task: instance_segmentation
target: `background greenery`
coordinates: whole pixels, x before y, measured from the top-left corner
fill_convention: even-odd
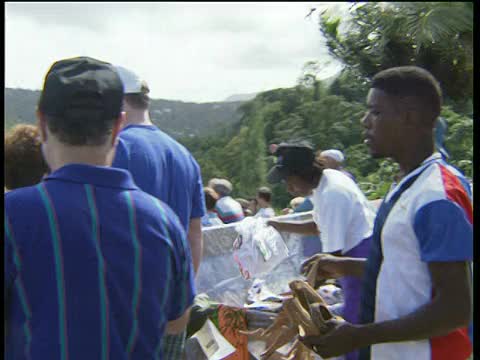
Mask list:
[[[161,128],[176,138],[190,150],[199,162],[205,184],[211,177],[224,177],[233,181],[235,197],[252,197],[259,186],[266,185],[266,173],[275,161],[268,151],[268,145],[282,141],[302,139],[308,140],[318,149],[336,148],[345,152],[346,168],[355,175],[360,186],[370,199],[382,197],[388,189],[397,170],[396,164],[389,160],[372,160],[363,142],[360,121],[365,111],[365,101],[371,77],[380,70],[399,65],[417,65],[428,69],[440,81],[444,94],[443,114],[449,126],[445,145],[451,156],[450,161],[472,179],[473,172],[473,3],[461,2],[352,3],[350,9],[350,17],[341,19],[325,10],[318,18],[320,42],[324,36],[330,54],[344,65],[340,74],[333,79],[321,81],[316,78],[324,64],[313,60],[305,64],[295,87],[262,92],[249,102],[227,102],[196,104],[164,100],[153,100],[151,110],[152,119]],[[35,106],[39,92],[7,88],[5,129],[17,122],[33,122]],[[291,198],[282,185],[273,186],[275,208],[283,208]]]
[[[369,87],[369,79],[379,71],[393,66],[408,65],[417,65],[430,70],[441,83],[445,99],[442,114],[446,119],[449,127],[445,145],[451,156],[450,161],[472,179],[473,139],[473,3],[402,3],[353,3],[350,12],[352,16],[345,25],[346,30],[340,33],[339,28],[343,20],[323,11],[319,18],[320,30],[326,38],[329,52],[345,65],[341,74],[328,85],[315,78],[322,65],[314,61],[306,63],[296,87],[285,89],[278,89],[258,94],[255,99],[240,106],[241,119],[233,128],[218,135],[205,138],[182,139],[183,143],[191,150],[201,165],[204,179],[226,176],[234,185],[234,195],[243,197],[254,196],[257,187],[265,184],[266,171],[274,162],[268,151],[268,144],[288,140],[307,139],[318,149],[336,148],[344,151],[346,158],[346,168],[355,175],[362,189],[370,199],[382,197],[388,190],[398,167],[390,160],[373,160],[362,141],[360,121],[365,111],[365,100]],[[274,186],[274,205],[280,208],[286,206],[291,198],[282,185]]]

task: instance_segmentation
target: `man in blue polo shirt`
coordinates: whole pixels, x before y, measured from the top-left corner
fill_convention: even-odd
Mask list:
[[[182,225],[169,207],[154,197],[138,189],[128,171],[111,168],[118,134],[124,120],[122,111],[123,86],[118,74],[110,64],[87,57],[80,57],[55,62],[47,74],[38,107],[38,116],[44,156],[52,172],[38,185],[12,191],[5,195],[4,285],[5,293],[6,359],[163,359],[160,348],[163,335],[180,333],[184,330],[194,295],[194,276],[190,251]]]
[[[126,114],[126,125],[119,135],[119,142],[112,166],[129,170],[136,184],[144,191],[167,203],[178,216],[185,230],[191,249],[195,272],[197,271],[201,261],[203,241],[201,229],[201,219],[206,212],[202,180],[200,168],[196,161],[186,148],[162,131],[151,122],[148,109],[150,101],[148,84],[136,74],[130,70],[120,66],[115,67],[123,83],[125,94],[123,106]],[[168,359],[179,359],[185,339],[185,333],[176,337],[166,336],[164,356]]]

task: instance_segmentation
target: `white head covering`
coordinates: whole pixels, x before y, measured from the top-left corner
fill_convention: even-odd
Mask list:
[[[334,149],[330,149],[328,150],[322,151],[320,154],[320,156],[324,157],[328,157],[340,163],[342,163],[344,160],[345,159],[343,154],[341,151]]]
[[[214,178],[209,181],[208,186],[212,188],[221,196],[228,196],[232,191],[232,185],[228,180],[224,179],[223,179]]]
[[[124,67],[116,65],[115,67],[123,83],[124,87],[124,93],[127,94],[137,93],[141,93],[142,81],[140,77],[132,71]]]

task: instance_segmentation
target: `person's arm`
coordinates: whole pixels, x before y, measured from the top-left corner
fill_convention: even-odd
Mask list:
[[[171,335],[176,335],[181,333],[186,329],[189,319],[191,307],[189,307],[180,318],[168,322],[165,330],[166,334]]]
[[[458,328],[467,327],[472,319],[472,297],[471,278],[468,263],[464,262],[454,262],[450,263],[432,263],[428,265],[432,281],[432,287],[435,291],[432,301],[421,307],[416,311],[399,319],[377,323],[364,325],[363,333],[367,344],[406,341],[413,341],[446,335],[453,330]]]
[[[300,269],[301,273],[306,275],[314,264],[318,263],[317,272],[317,281],[329,279],[337,279],[344,276],[354,276],[362,279],[367,258],[356,258],[340,256],[336,255],[340,252],[333,254],[316,254],[303,262]]]
[[[314,221],[310,220],[305,222],[282,222],[274,220],[270,220],[266,223],[279,231],[296,233],[300,234],[309,235],[319,235],[320,231],[319,233],[317,226]]]
[[[189,230],[187,236],[191,251],[194,270],[195,274],[197,274],[200,263],[202,258],[203,250],[203,239],[201,222],[201,218],[191,218],[189,225]]]
[[[188,323],[190,313],[190,309],[193,304],[195,293],[195,275],[193,266],[192,255],[189,243],[183,227],[178,218],[171,209],[165,209],[167,214],[168,224],[168,232],[173,247],[170,250],[170,260],[165,262],[169,267],[166,273],[170,274],[168,288],[166,308],[166,317],[168,321],[166,328],[166,334],[175,335],[184,331]]]
[[[356,349],[380,343],[414,341],[422,340],[445,335],[456,329],[466,327],[472,319],[472,295],[470,271],[467,262],[436,262],[428,265],[435,293],[432,300],[408,315],[392,320],[362,325],[355,325],[348,323],[330,323],[336,327],[324,336],[318,337],[306,337],[301,340],[311,348],[315,346],[318,354],[324,357],[338,356]]]
[[[407,315],[387,321],[362,325],[354,325],[347,323],[337,324],[333,330],[325,336],[303,340],[306,344],[317,345],[318,353],[323,357],[328,357],[340,355],[359,348],[378,343],[413,341],[446,335],[453,330],[467,326],[472,319],[472,302],[471,275],[468,262],[472,260],[473,238],[473,229],[468,211],[449,200],[438,200],[425,205],[417,211],[413,223],[413,228],[418,241],[421,261],[426,262],[431,280],[432,299]],[[378,296],[388,296],[386,293]],[[460,192],[457,197],[463,196]]]
[[[192,194],[192,208],[190,216],[189,228],[187,238],[190,246],[195,274],[196,274],[199,268],[203,252],[203,240],[201,220],[206,213],[205,198],[203,188],[203,184],[200,167],[192,155],[191,159],[195,172],[195,181]]]

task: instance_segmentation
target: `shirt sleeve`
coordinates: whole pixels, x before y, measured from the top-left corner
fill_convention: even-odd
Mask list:
[[[171,265],[173,273],[171,279],[169,295],[169,302],[167,315],[168,321],[176,320],[184,314],[184,313],[193,303],[196,291],[195,286],[193,262],[190,249],[185,232],[176,215],[171,212],[169,218],[171,219],[169,228],[170,238],[173,244],[173,256],[174,260]]]
[[[321,194],[321,200],[314,196],[314,207],[313,218],[320,232],[320,236],[322,244],[322,252],[332,253],[344,249],[347,244],[346,238],[352,214],[353,205],[349,195],[343,191],[332,189]]]
[[[6,296],[13,285],[17,272],[16,266],[14,260],[14,253],[15,249],[13,236],[11,232],[11,228],[8,221],[7,217],[5,217],[5,224],[4,247],[4,288]]]
[[[432,202],[424,206],[417,211],[414,220],[414,230],[418,240],[420,248],[421,260],[425,262],[464,261],[471,261],[473,257],[473,227],[462,208],[455,203],[446,199]]]
[[[203,184],[200,167],[192,156],[192,160],[194,164],[195,172],[195,182],[192,197],[192,209],[190,218],[199,218],[205,215],[206,213],[205,201],[203,188]]]

